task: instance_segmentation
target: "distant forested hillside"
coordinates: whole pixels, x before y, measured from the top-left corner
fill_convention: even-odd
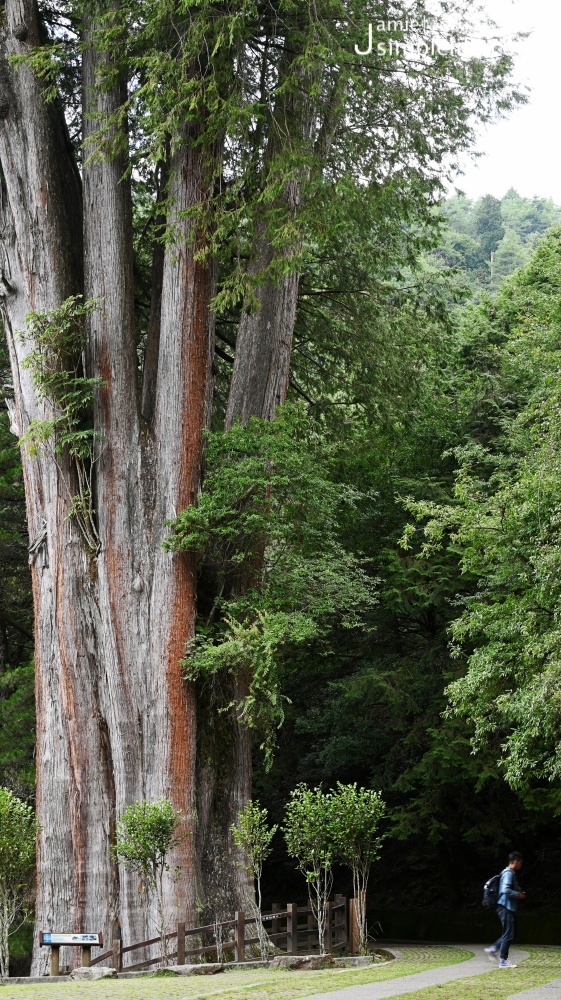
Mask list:
[[[540,198],[523,198],[511,187],[501,201],[490,194],[475,201],[461,195],[452,196],[442,204],[442,212],[448,220],[448,227],[444,230],[441,243],[433,255],[446,266],[460,268],[466,275],[473,289],[497,289],[503,279],[527,263],[544,233],[553,225],[561,220],[561,207],[555,205],[552,199]]]

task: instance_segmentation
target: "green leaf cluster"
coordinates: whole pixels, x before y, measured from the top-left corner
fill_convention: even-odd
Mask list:
[[[336,843],[333,830],[334,812],[332,795],[323,791],[320,785],[312,790],[304,784],[299,784],[292,792],[289,800],[286,805],[283,831],[289,855],[295,858],[298,866],[305,876],[308,882],[312,882],[321,876],[322,872],[330,872],[336,855]]]
[[[271,852],[271,842],[278,828],[277,824],[269,827],[267,823],[268,812],[266,808],[261,808],[259,802],[251,800],[244,809],[238,813],[237,821],[232,827],[234,842],[244,853],[247,869],[253,878],[260,878],[262,871],[263,863]]]
[[[486,390],[500,405],[495,435],[485,442],[472,440],[456,452],[459,468],[450,504],[407,502],[423,526],[426,555],[450,545],[459,553],[464,572],[478,581],[476,592],[463,598],[464,611],[451,625],[453,642],[467,654],[467,673],[447,688],[453,711],[472,721],[474,749],[492,745],[507,779],[514,787],[527,787],[540,780],[556,781],[561,773],[559,750],[561,651],[559,569],[561,563],[559,494],[561,467],[559,459],[560,351],[561,232],[555,228],[542,242],[528,266],[504,285],[496,304],[481,308],[477,330],[486,329],[488,339],[495,342],[496,368]]]
[[[298,866],[310,882],[323,870],[330,869],[336,860],[367,877],[372,863],[379,858],[383,838],[380,833],[380,821],[385,816],[386,806],[379,791],[358,787],[356,782],[348,785],[338,782],[335,789],[325,793],[320,786],[311,789],[302,782],[294,789],[286,806],[283,830],[289,854],[297,860]]]
[[[84,352],[87,343],[86,320],[96,306],[93,301],[83,302],[81,296],[70,296],[57,309],[45,314],[31,313],[27,316],[27,327],[22,339],[33,344],[33,350],[24,358],[23,367],[30,371],[40,400],[54,408],[50,419],[32,421],[23,441],[34,449],[52,438],[56,455],[69,454],[72,458],[84,460],[90,457],[95,433],[93,429],[84,426],[93,398],[94,390],[102,384],[99,379],[85,377],[84,372]]]
[[[100,550],[92,499],[92,472],[95,459],[95,446],[100,436],[93,427],[91,410],[95,390],[102,385],[102,379],[86,377],[85,351],[87,343],[87,318],[96,307],[95,301],[82,301],[82,295],[68,297],[57,309],[45,314],[32,313],[28,315],[26,332],[22,336],[23,341],[32,343],[32,349],[23,362],[23,367],[31,372],[38,399],[53,409],[49,416],[32,420],[21,441],[35,454],[40,448],[51,447],[56,460],[68,463],[70,470],[64,469],[70,500],[69,516],[76,518],[90,554],[95,555]]]
[[[450,268],[456,268],[467,277],[472,291],[477,297],[483,289],[498,289],[503,279],[528,263],[540,240],[549,228],[560,222],[561,212],[551,199],[522,197],[511,187],[501,200],[488,196],[473,201],[462,195],[455,195],[442,202],[441,211],[446,223],[438,249],[432,255]]]
[[[239,862],[255,882],[257,893],[257,898],[254,913],[262,960],[268,959],[271,948],[271,943],[263,925],[262,916],[262,899],[261,882],[264,863],[271,853],[271,842],[278,829],[277,825],[269,826],[267,822],[268,812],[266,808],[261,808],[258,801],[250,800],[243,810],[239,811],[236,823],[232,825],[231,830],[235,845],[243,853],[243,862]]]
[[[127,807],[118,819],[115,843],[111,848],[111,854],[125,869],[139,876],[141,891],[149,893],[154,899],[157,917],[157,928],[162,949],[163,967],[169,965],[167,927],[173,915],[167,912],[164,879],[168,877],[177,882],[182,873],[178,865],[172,872],[169,855],[180,846],[189,835],[184,818],[180,811],[175,809],[169,800],[163,799],[151,802],[146,800],[134,802]]]
[[[33,809],[7,788],[0,787],[0,974],[3,980],[9,975],[9,935],[15,932],[26,919],[31,908],[31,897],[30,890],[33,880],[35,868],[36,839],[38,828]]]
[[[380,833],[380,822],[386,811],[386,806],[379,791],[358,787],[356,783],[345,785],[338,781],[333,797],[333,829],[336,846],[336,854],[342,863],[366,877],[373,862],[379,858],[383,838]]]
[[[180,811],[175,810],[167,799],[153,802],[143,801],[129,805],[118,820],[117,826],[116,841],[112,851],[116,860],[129,870],[140,876],[145,889],[155,889],[162,874],[169,871],[169,855],[188,835],[184,826],[185,821]]]
[[[283,699],[280,693],[279,669],[287,650],[322,640],[336,627],[351,630],[363,625],[376,601],[375,582],[362,557],[344,547],[340,530],[345,515],[370,499],[336,480],[325,445],[299,411],[289,408],[274,422],[252,420],[246,428],[236,424],[229,432],[209,435],[205,481],[197,506],[188,507],[175,520],[165,546],[197,553],[202,574],[211,578],[213,599],[206,616],[199,621],[199,636],[185,655],[188,678],[212,677],[225,670],[247,683],[247,692],[238,702],[238,715],[245,724],[265,731],[264,746],[269,754],[274,730],[283,720]]]
[[[34,871],[37,827],[33,809],[8,789],[0,787],[0,889],[2,893],[25,889],[29,884]]]

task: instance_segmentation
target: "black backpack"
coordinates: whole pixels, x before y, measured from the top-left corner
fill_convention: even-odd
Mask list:
[[[483,897],[482,904],[484,908],[488,909],[496,907],[498,903],[500,883],[502,872],[489,879],[485,884],[483,891]]]

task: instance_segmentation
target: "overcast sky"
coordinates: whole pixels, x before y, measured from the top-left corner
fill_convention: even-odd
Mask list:
[[[480,134],[478,148],[486,154],[474,164],[469,162],[464,163],[465,174],[456,183],[470,197],[474,198],[489,193],[501,198],[512,185],[523,196],[549,196],[561,205],[561,3],[557,0],[483,0],[483,5],[490,15],[506,32],[531,31],[531,37],[517,44],[517,81],[530,85],[529,104],[510,113],[508,120],[491,125]]]

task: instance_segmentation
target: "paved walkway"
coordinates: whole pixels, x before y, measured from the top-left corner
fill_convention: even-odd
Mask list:
[[[498,966],[489,962],[482,945],[461,945],[465,950],[475,953],[475,957],[463,962],[381,982],[354,986],[337,991],[314,995],[303,1000],[382,1000],[412,993],[422,989],[489,972]],[[526,994],[518,994],[515,1000],[521,1000],[526,997],[530,1000],[561,1000],[561,990],[558,994],[551,990],[542,994],[537,991],[530,991]],[[528,953],[512,947],[510,956],[515,963],[528,957]],[[496,975],[503,975],[498,970]]]
[[[518,993],[508,998],[508,1000],[561,1000],[561,979],[556,979],[550,983],[521,993]]]

